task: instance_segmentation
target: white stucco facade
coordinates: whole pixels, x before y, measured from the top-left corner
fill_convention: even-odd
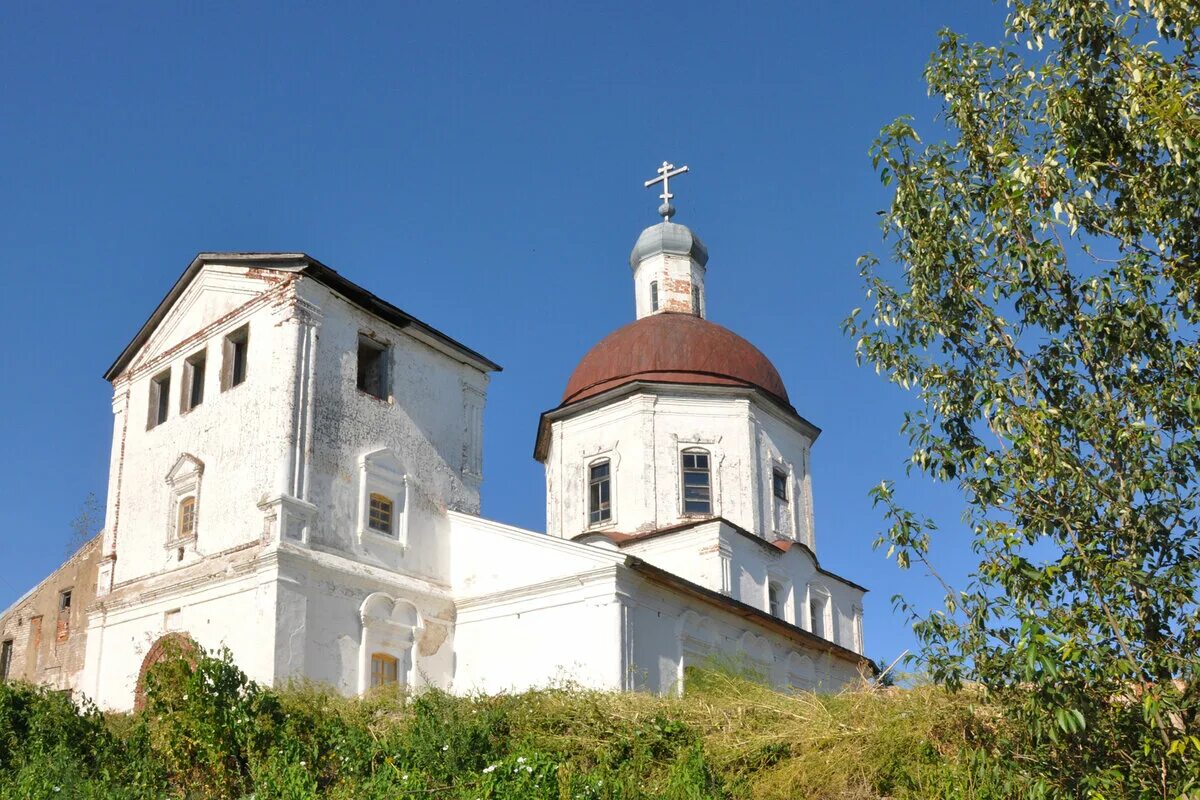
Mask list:
[[[203,254],[197,257],[106,376],[113,383],[113,440],[105,526],[96,571],[96,599],[87,609],[86,656],[74,689],[110,709],[128,709],[163,637],[226,649],[252,678],[275,686],[297,679],[322,681],[351,696],[380,683],[458,691],[513,691],[565,680],[610,690],[679,691],[684,668],[717,657],[737,661],[780,687],[837,689],[870,665],[862,656],[861,587],[821,570],[816,558],[809,455],[819,432],[778,396],[749,385],[630,381],[543,414],[539,451],[546,468],[546,532],[519,529],[481,518],[483,411],[495,364],[302,254]],[[670,230],[665,253],[651,236],[634,268],[639,314],[679,313],[684,299],[703,298],[705,250]],[[710,502],[700,513],[683,501],[683,455],[704,452]],[[594,463],[607,461],[606,516],[596,519]],[[660,309],[642,308],[649,277],[660,282]]]

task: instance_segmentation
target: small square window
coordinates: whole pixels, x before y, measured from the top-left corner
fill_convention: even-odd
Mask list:
[[[248,373],[248,355],[249,325],[244,325],[225,337],[223,345],[223,360],[221,378],[221,385],[222,391],[230,389],[239,385],[245,381]]]
[[[149,396],[149,411],[147,428],[153,428],[167,421],[169,411],[170,379],[170,369],[157,375],[151,380]]]
[[[375,531],[389,535],[393,535],[394,505],[392,500],[383,495],[372,493],[369,500],[368,527]]]
[[[775,497],[785,503],[788,502],[788,476],[786,472],[777,468],[772,470],[772,477],[773,493]]]
[[[203,350],[186,359],[184,367],[184,383],[181,395],[181,412],[189,411],[202,403],[203,399],[205,375],[206,354]]]
[[[388,395],[387,380],[387,358],[388,350],[386,346],[365,335],[360,334],[358,339],[357,360],[357,387],[361,390],[380,399],[386,399]]]

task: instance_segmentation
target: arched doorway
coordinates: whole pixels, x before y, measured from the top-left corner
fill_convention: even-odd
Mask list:
[[[199,646],[188,634],[179,632],[173,632],[164,635],[155,641],[143,659],[139,672],[135,693],[135,710],[140,710],[145,706],[146,698],[146,676],[149,669],[153,666],[172,656],[181,655],[194,664],[195,659],[199,652]]]

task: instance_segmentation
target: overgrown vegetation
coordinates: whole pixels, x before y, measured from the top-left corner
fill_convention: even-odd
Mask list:
[[[676,798],[683,800],[718,798],[982,798],[1006,796],[1004,784],[984,769],[978,754],[994,736],[992,717],[969,692],[952,695],[931,686],[902,690],[865,687],[836,695],[782,694],[721,671],[698,672],[683,698],[601,693],[566,687],[507,696],[456,698],[434,690],[405,698],[394,694],[347,700],[315,686],[273,691],[250,682],[225,654],[165,660],[149,672],[145,709],[131,715],[103,715],[90,707],[77,708],[63,695],[22,684],[0,683],[0,798],[281,798],[508,798],[526,800],[570,798]]]
[[[1200,5],[1193,0],[1010,0],[1005,35],[998,44],[977,43],[945,30],[925,74],[930,94],[942,102],[945,141],[923,142],[909,118],[887,125],[871,152],[881,177],[895,194],[882,219],[894,263],[860,260],[870,308],[853,312],[847,323],[862,360],[914,395],[901,429],[913,446],[907,469],[961,490],[963,526],[979,561],[966,586],[945,582],[945,607],[932,613],[910,607],[925,667],[945,686],[974,684],[1001,710],[1011,735],[994,751],[998,768],[1026,778],[1026,797],[1200,797],[1200,288]],[[935,523],[903,508],[887,481],[873,491],[890,524],[879,540],[902,566],[933,567]]]

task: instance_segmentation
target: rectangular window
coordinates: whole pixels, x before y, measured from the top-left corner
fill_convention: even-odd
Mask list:
[[[589,524],[594,525],[611,520],[611,496],[610,463],[607,459],[593,464],[589,468]]]
[[[70,615],[72,596],[72,590],[64,590],[59,593],[58,608],[58,617],[56,623],[56,642],[64,642],[69,638],[70,630]]]
[[[395,657],[381,653],[374,653],[371,658],[371,688],[383,686],[398,684],[398,661]]]
[[[153,428],[165,422],[168,418],[170,386],[170,369],[155,376],[151,381],[149,397],[149,412],[147,428]]]
[[[178,512],[177,539],[184,540],[194,538],[196,534],[197,511],[195,497],[186,497],[179,502]]]
[[[386,399],[388,395],[387,384],[387,347],[365,335],[360,334],[358,340],[357,363],[357,387],[361,390],[380,399]]]
[[[710,514],[712,509],[711,496],[710,461],[707,451],[683,451],[682,458],[683,504],[685,514],[695,514],[699,515]]]
[[[650,284],[651,310],[656,312],[659,308],[658,285],[657,281],[652,281]]]
[[[788,476],[786,472],[777,468],[772,470],[772,477],[773,493],[776,498],[785,503],[788,502]]]
[[[14,639],[5,639],[0,645],[0,680],[7,679],[10,673]]]
[[[699,317],[702,316],[699,286],[694,283],[691,288],[691,292],[692,308],[693,314]]]
[[[775,583],[768,583],[768,610],[771,615],[777,617],[782,617],[781,591],[779,585]]]
[[[369,498],[369,505],[368,526],[373,530],[390,535],[393,534],[394,505],[391,500],[383,495],[372,493]]]
[[[221,379],[221,387],[223,391],[236,387],[246,380],[248,369],[248,353],[249,325],[244,325],[225,337],[223,345],[223,359]]]
[[[204,391],[206,356],[206,352],[202,350],[187,359],[184,366],[183,387],[181,397],[181,412],[189,411],[202,403]]]
[[[810,629],[813,634],[822,638],[827,638],[825,622],[825,601],[820,598],[812,598],[809,603],[810,619]]]

